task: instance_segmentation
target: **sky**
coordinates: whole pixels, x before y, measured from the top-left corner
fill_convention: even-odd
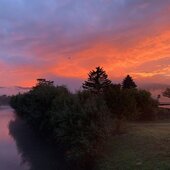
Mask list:
[[[71,88],[79,88],[82,82],[87,79],[88,72],[98,66],[104,67],[103,68],[113,82],[121,82],[124,77],[129,74],[133,77],[135,81],[145,83],[157,83],[170,84],[170,0],[0,0],[0,86],[33,86],[37,78],[44,78],[53,80],[58,84],[65,84]]]

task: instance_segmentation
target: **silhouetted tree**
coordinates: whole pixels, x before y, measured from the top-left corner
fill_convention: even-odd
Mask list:
[[[163,96],[170,98],[170,88],[168,88],[163,92]]]
[[[83,88],[90,91],[97,93],[101,92],[107,87],[111,85],[111,81],[109,80],[107,75],[105,71],[104,72],[103,68],[99,67],[96,67],[96,70],[94,70],[90,71],[88,75],[89,77],[87,81],[86,80],[84,84],[83,82]]]
[[[49,79],[48,81],[45,79],[43,79],[39,78],[41,79],[37,79],[37,83],[35,87],[36,87],[49,86],[47,87],[51,86],[54,86],[54,81],[50,81]]]
[[[138,87],[137,86],[130,75],[127,75],[123,81],[122,84],[122,88],[125,89],[130,89]]]

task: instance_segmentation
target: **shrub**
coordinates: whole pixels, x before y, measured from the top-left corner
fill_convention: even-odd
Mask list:
[[[97,155],[98,155],[101,149],[102,144],[107,138],[110,132],[106,125],[109,120],[110,113],[108,108],[105,102],[101,96],[93,95],[87,92],[80,92],[74,95],[72,94],[64,94],[54,100],[53,103],[52,109],[50,113],[51,117],[51,123],[53,127],[53,134],[57,142],[64,144],[67,149],[67,155],[69,159],[76,160],[80,159],[88,162]]]
[[[75,94],[70,93],[66,87],[60,86],[55,87],[50,85],[39,85],[33,88],[31,91],[24,94],[20,94],[12,97],[11,101],[11,105],[16,111],[19,116],[23,118],[35,129],[44,137],[49,141],[54,143],[60,146],[65,152],[68,159],[73,161],[82,163],[82,160],[86,164],[87,162],[91,162],[100,152],[102,148],[104,142],[110,134],[110,130],[108,124],[110,120],[110,113],[105,101],[102,95],[92,94],[88,91],[78,92]]]
[[[61,147],[65,152],[68,159],[74,162],[84,165],[96,159],[96,156],[100,155],[104,143],[113,131],[114,126],[113,121],[116,117],[116,130],[119,134],[122,124],[122,120],[126,119],[131,120],[148,120],[153,119],[155,110],[157,107],[157,102],[151,98],[151,96],[149,92],[143,90],[131,89],[122,89],[120,85],[112,85],[104,89],[102,93],[94,93],[89,90],[76,92],[75,94],[71,93],[65,86],[54,86],[52,81],[47,81],[44,79],[38,79],[38,84],[25,94],[19,94],[11,98],[11,106],[15,109],[17,114],[24,119],[35,129],[39,132],[39,134],[47,140]]]
[[[136,119],[136,117],[138,113],[137,109],[137,105],[134,95],[135,97],[135,89],[128,89],[124,90],[119,86],[112,86],[106,90],[105,93],[105,100],[112,114],[113,118],[122,119],[123,117],[127,117],[126,118],[131,120],[133,119]]]
[[[109,86],[111,87],[106,90],[105,91],[105,99],[108,106],[111,112],[113,117],[115,117],[119,119],[121,119],[124,117],[129,120],[151,120],[155,118],[155,114],[157,109],[158,109],[158,102],[152,98],[150,93],[148,91],[135,89],[123,89],[119,86]]]
[[[154,120],[156,117],[156,113],[158,109],[158,101],[153,99],[151,96],[151,93],[145,90],[138,90],[135,96],[137,103],[138,110],[140,114],[139,115],[138,120]]]

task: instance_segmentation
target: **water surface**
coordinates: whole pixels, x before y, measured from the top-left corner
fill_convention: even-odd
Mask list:
[[[19,119],[15,117],[13,109],[12,109],[8,106],[1,106],[0,109],[0,170],[63,170],[67,169],[65,163],[61,154],[57,152],[57,150],[43,142],[30,128],[24,121]]]

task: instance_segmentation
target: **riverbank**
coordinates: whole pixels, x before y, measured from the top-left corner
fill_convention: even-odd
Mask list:
[[[103,170],[130,170],[134,169],[135,170],[149,170],[154,169],[166,170],[170,169],[170,152],[169,147],[170,149],[170,119],[165,121],[156,122],[148,123],[137,123],[129,124],[129,130],[127,134],[118,136],[114,136],[111,140],[109,140],[107,148],[103,157],[98,163],[98,168],[96,169]]]

